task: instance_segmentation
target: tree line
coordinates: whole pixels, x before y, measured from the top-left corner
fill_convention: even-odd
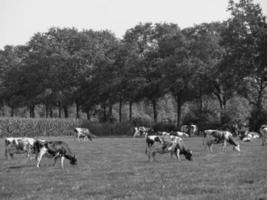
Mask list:
[[[89,120],[92,113],[101,110],[103,121],[111,120],[113,106],[119,103],[119,121],[122,120],[122,106],[126,104],[129,110],[129,120],[132,120],[132,104],[145,100],[149,102],[153,110],[153,118],[156,123],[158,119],[158,111],[157,104],[160,98],[167,94],[172,96],[176,104],[177,126],[181,125],[181,117],[182,107],[186,102],[195,101],[202,112],[204,97],[211,96],[216,98],[220,107],[220,115],[222,120],[228,101],[235,95],[239,95],[247,99],[255,116],[264,111],[267,89],[267,23],[260,6],[251,0],[241,0],[237,2],[230,0],[227,9],[232,16],[224,22],[205,23],[182,29],[177,24],[169,23],[141,23],[127,30],[122,39],[118,39],[113,33],[107,30],[102,31],[86,30],[79,31],[74,28],[50,28],[46,33],[35,33],[26,45],[11,46],[7,45],[0,52],[0,106],[7,105],[11,111],[10,115],[14,117],[14,109],[21,107],[27,107],[31,117],[35,117],[35,106],[44,104],[46,117],[53,116],[54,107],[58,109],[59,117],[69,117],[69,107],[75,103],[77,112],[75,117],[79,118],[80,111],[86,113]]]

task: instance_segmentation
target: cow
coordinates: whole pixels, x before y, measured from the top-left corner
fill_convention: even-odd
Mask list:
[[[267,125],[265,124],[261,125],[261,126],[259,130],[260,134],[261,134],[262,142],[262,146],[264,146],[266,142],[267,132]]]
[[[33,138],[25,137],[8,137],[4,139],[5,143],[5,157],[7,160],[9,155],[12,158],[14,158],[14,154],[26,154],[27,160],[31,159],[30,156],[33,153],[35,153],[34,148],[33,149],[34,144],[37,140]]]
[[[150,132],[152,132],[152,129],[147,127],[142,126],[140,127],[134,127],[133,130],[133,138],[140,137],[141,136],[145,136],[146,132],[148,134]]]
[[[174,137],[176,138],[171,141],[164,141],[161,146],[162,147],[157,147],[149,149],[148,155],[148,159],[150,162],[151,158],[150,160],[151,156],[153,161],[154,159],[155,161],[155,155],[157,154],[161,154],[170,153],[172,158],[173,154],[174,154],[179,161],[180,159],[180,155],[183,154],[187,160],[192,161],[192,152],[190,149],[186,148],[181,138],[180,138],[176,136]]]
[[[197,126],[193,124],[189,124],[191,125],[182,125],[180,130],[183,132],[187,133],[190,137],[196,135],[198,130]]]
[[[225,153],[226,149],[227,142],[228,143],[231,145],[233,145],[233,150],[238,151],[239,153],[240,149],[240,145],[234,140],[232,133],[228,131],[213,130],[209,129],[211,130],[205,130],[204,132],[204,136],[203,145],[204,145],[209,148],[210,152],[212,152],[212,148],[213,144],[217,144],[221,143],[223,144],[223,148],[222,149]]]
[[[91,142],[93,139],[93,138],[97,137],[88,130],[90,129],[84,128],[75,128],[74,131],[76,133],[76,137],[79,142],[80,140],[80,138],[84,138],[84,141],[89,139]]]
[[[169,134],[171,135],[181,137],[188,137],[190,136],[186,133],[181,131],[173,131]]]
[[[250,132],[248,131],[247,133],[242,136],[244,137],[240,137],[241,140],[245,142],[249,142],[254,139],[259,138],[259,134],[256,132]]]
[[[145,133],[145,141],[146,143],[145,154],[147,154],[147,150],[151,148],[156,142],[162,144],[164,141],[162,137],[158,135],[148,135],[148,133]]]
[[[64,166],[64,160],[65,158],[69,160],[71,165],[75,165],[77,164],[77,160],[76,156],[72,153],[67,143],[66,143],[62,141],[49,141],[41,142],[43,141],[38,141],[34,143],[34,149],[38,152],[37,159],[37,165],[38,169],[40,166],[40,162],[43,156],[48,154],[48,157],[50,157],[54,158],[54,167],[56,164],[56,160],[57,162],[58,158],[61,158],[61,167],[63,170]]]

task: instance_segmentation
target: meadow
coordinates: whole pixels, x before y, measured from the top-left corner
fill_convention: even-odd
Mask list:
[[[79,165],[75,166],[70,165],[67,159],[65,162],[65,169],[62,170],[59,161],[55,167],[52,159],[44,158],[41,162],[41,168],[36,168],[34,159],[27,162],[24,155],[15,155],[15,159],[6,160],[4,157],[4,142],[1,138],[0,145],[0,199],[28,200],[34,200],[38,199],[42,200],[85,199],[142,199],[155,200],[159,199],[198,200],[217,200],[228,199],[243,200],[247,199],[252,200],[256,199],[260,200],[267,199],[267,146],[261,146],[260,140],[255,140],[249,143],[240,142],[241,146],[241,153],[236,152],[228,145],[226,153],[221,151],[221,145],[214,146],[214,154],[204,150],[202,143],[202,138],[197,137],[185,139],[185,144],[193,150],[193,161],[187,161],[182,155],[180,162],[174,158],[170,158],[168,154],[156,156],[156,161],[152,162],[147,162],[147,157],[144,152],[145,144],[144,139],[140,138],[135,139],[127,137],[109,137],[97,138],[92,142],[78,142],[73,137],[67,136],[65,137],[56,137],[42,138],[52,140],[62,140],[68,143],[73,152],[77,155]]]

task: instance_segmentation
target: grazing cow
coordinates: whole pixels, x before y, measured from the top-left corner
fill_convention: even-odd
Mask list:
[[[192,151],[186,148],[181,138],[175,136],[174,135],[175,139],[171,141],[164,141],[161,147],[158,147],[149,149],[148,158],[149,162],[152,155],[152,160],[155,160],[155,156],[157,153],[160,154],[170,153],[172,158],[173,154],[174,154],[179,161],[180,159],[180,155],[183,154],[187,160],[192,160]]]
[[[84,138],[84,141],[89,139],[91,142],[93,137],[94,138],[97,137],[88,130],[90,129],[84,128],[75,128],[74,130],[76,134],[77,140],[80,141],[80,138]]]
[[[151,148],[156,142],[162,144],[164,141],[162,137],[157,135],[148,135],[148,133],[146,133],[145,136],[146,146],[145,150],[145,154],[147,154],[147,150]]]
[[[233,145],[233,150],[240,151],[240,146],[234,139],[232,133],[228,132],[230,131],[211,130],[205,130],[204,133],[204,139],[203,143],[207,148],[208,146],[211,153],[212,151],[212,146],[213,144],[217,144],[222,143],[223,145],[222,151],[226,151],[226,147],[227,143]]]
[[[164,137],[167,136],[167,137],[171,135],[171,133],[164,131],[160,132],[158,132],[158,134]]]
[[[173,131],[169,134],[171,135],[181,137],[188,137],[190,136],[186,133],[181,131]]]
[[[256,132],[246,132],[248,133],[244,134],[245,135],[241,138],[240,139],[245,142],[249,142],[254,139],[259,138],[259,134]]]
[[[37,140],[33,138],[23,137],[8,137],[6,138],[5,139],[5,156],[7,160],[8,158],[8,154],[12,159],[15,153],[16,154],[26,154],[28,161],[30,158],[30,154],[35,152],[33,148],[34,144],[36,141]]]
[[[145,136],[146,132],[147,134],[152,131],[152,130],[153,129],[149,128],[143,126],[141,127],[134,127],[133,130],[133,137],[135,138],[136,137]]]
[[[190,137],[196,135],[198,130],[197,126],[193,124],[189,124],[191,125],[182,125],[181,127],[181,131],[187,133]]]
[[[260,130],[259,128],[262,140],[262,146],[264,146],[266,142],[267,132],[267,125],[265,124],[263,124],[260,128]]]
[[[70,164],[75,165],[77,164],[77,160],[74,154],[73,154],[68,146],[68,144],[62,141],[48,141],[42,142],[38,141],[34,143],[34,149],[38,152],[37,161],[37,165],[38,169],[40,166],[40,162],[43,156],[47,154],[51,157],[51,155],[54,159],[54,165],[55,165],[58,158],[61,158],[61,164],[62,170],[64,167],[64,158],[68,159],[70,160]]]

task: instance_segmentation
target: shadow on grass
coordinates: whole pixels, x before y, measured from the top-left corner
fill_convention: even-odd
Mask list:
[[[10,169],[16,169],[27,168],[31,168],[34,166],[32,165],[17,165],[15,166],[11,166],[7,168]]]

